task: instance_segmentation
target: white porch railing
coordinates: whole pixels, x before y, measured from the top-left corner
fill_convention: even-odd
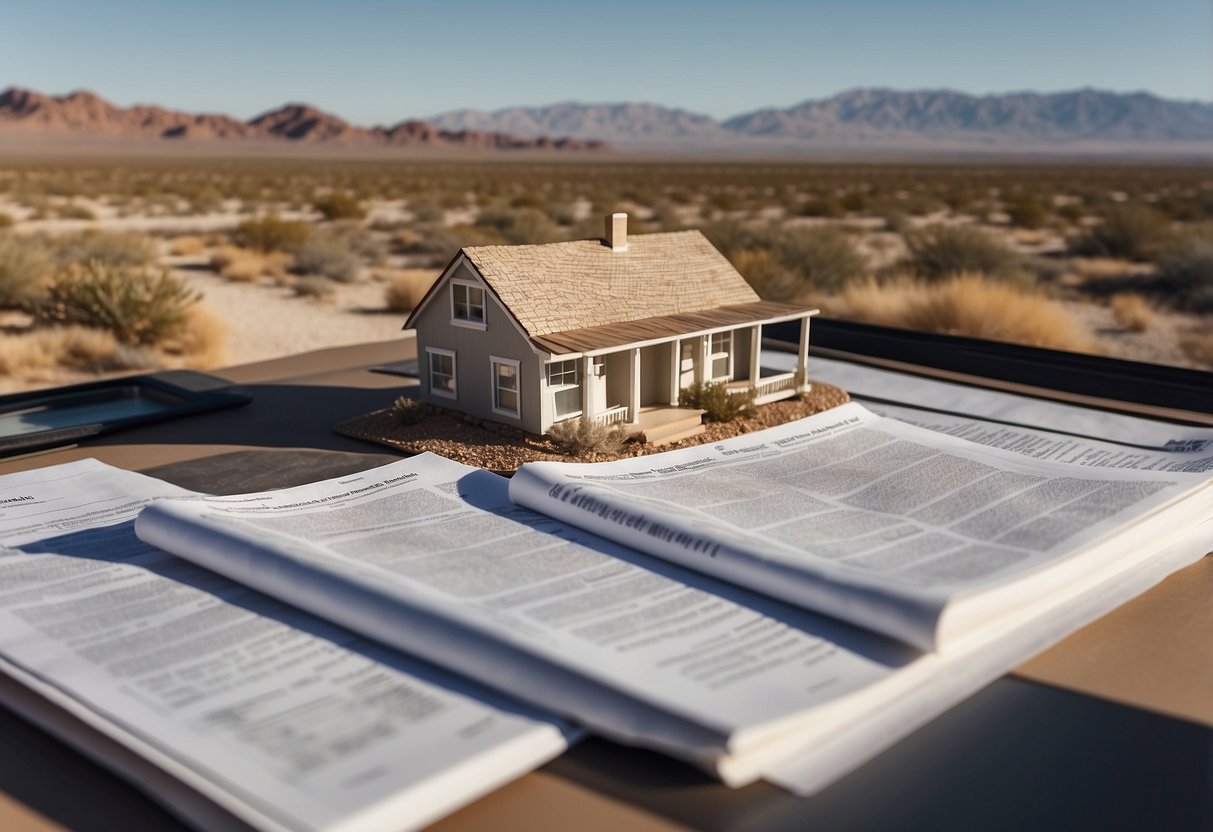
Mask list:
[[[606,425],[629,422],[629,408],[626,406],[614,406],[594,416],[593,420],[597,423]]]
[[[795,386],[795,373],[786,373],[759,379],[754,385],[756,400],[770,395],[788,390],[793,390]]]

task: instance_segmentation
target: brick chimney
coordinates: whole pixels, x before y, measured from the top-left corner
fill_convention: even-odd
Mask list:
[[[624,252],[628,251],[627,232],[627,213],[618,212],[605,216],[605,226],[604,243],[611,248],[613,252]]]

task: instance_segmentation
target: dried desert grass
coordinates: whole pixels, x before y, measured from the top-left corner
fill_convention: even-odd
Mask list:
[[[196,303],[187,310],[181,330],[172,341],[161,346],[165,355],[171,357],[170,363],[177,366],[199,369],[211,369],[223,366],[228,363],[227,340],[228,330],[224,321],[213,311],[200,303]]]
[[[210,257],[210,266],[223,277],[236,282],[256,282],[264,276],[279,280],[284,278],[291,263],[291,256],[281,252],[262,252],[228,245],[220,247]]]
[[[436,280],[438,271],[423,269],[406,269],[395,271],[379,271],[376,276],[385,281],[384,294],[384,302],[387,309],[398,312],[410,312],[417,306]]]
[[[849,285],[823,306],[832,315],[881,325],[992,339],[1076,352],[1099,352],[1095,341],[1086,328],[1059,304],[1041,293],[1010,283],[994,280],[979,274],[961,274],[941,281],[927,282],[902,277],[885,282],[870,280]]]
[[[1139,333],[1148,330],[1154,321],[1155,312],[1148,300],[1142,295],[1134,293],[1120,293],[1111,298],[1110,307],[1114,317],[1118,324],[1130,331]]]
[[[194,256],[203,253],[207,247],[207,243],[205,239],[199,236],[190,235],[186,235],[175,238],[171,242],[169,248],[170,254],[177,256]]]
[[[30,381],[47,377],[47,373],[62,368],[92,371],[104,366],[119,348],[118,340],[107,331],[79,326],[67,326],[42,329],[4,336],[0,357],[0,376]]]

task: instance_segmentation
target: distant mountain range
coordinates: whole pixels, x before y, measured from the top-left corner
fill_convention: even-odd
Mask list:
[[[703,114],[646,103],[587,104],[574,102],[493,111],[457,110],[422,120],[406,119],[390,126],[361,127],[305,104],[288,104],[247,121],[220,114],[198,114],[146,105],[121,108],[88,91],[53,97],[13,86],[0,94],[0,136],[54,136],[75,139],[280,142],[319,147],[440,147],[486,149],[618,150],[661,153],[782,154],[900,152],[1057,153],[1148,153],[1213,155],[1213,103],[1167,100],[1148,93],[1117,93],[1086,89],[1048,94],[1032,92],[979,96],[944,90],[858,89],[788,107],[756,110],[719,121]]]
[[[515,136],[498,131],[447,130],[420,120],[405,120],[388,127],[377,126],[370,128],[355,126],[336,116],[304,104],[288,104],[244,122],[223,114],[198,114],[141,104],[124,109],[90,92],[79,91],[63,96],[52,96],[12,86],[0,93],[0,136],[60,137],[65,139],[247,141],[356,145],[376,147],[442,147],[491,149],[604,150],[603,142],[576,138],[554,138],[544,135]]]
[[[596,137],[623,149],[680,144],[710,146],[807,148],[938,148],[1079,150],[1091,147],[1156,147],[1209,143],[1213,153],[1213,103],[1166,100],[1147,93],[1115,93],[1088,89],[1046,94],[1029,92],[1000,95],[975,96],[947,90],[901,91],[886,89],[856,89],[823,99],[809,100],[785,109],[768,108],[745,113],[719,122],[706,115],[649,104],[585,104],[569,102],[542,107],[504,109],[489,113],[464,109],[435,116],[428,120],[440,129],[506,130],[521,136],[555,133],[577,137]]]

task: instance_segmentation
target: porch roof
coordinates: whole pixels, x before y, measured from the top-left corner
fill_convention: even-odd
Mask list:
[[[770,301],[759,301],[720,306],[700,311],[658,316],[611,324],[573,329],[539,336],[532,336],[532,341],[538,346],[555,355],[590,352],[646,342],[663,341],[708,330],[716,330],[751,324],[783,321],[805,317],[816,313],[817,309],[807,306]]]

